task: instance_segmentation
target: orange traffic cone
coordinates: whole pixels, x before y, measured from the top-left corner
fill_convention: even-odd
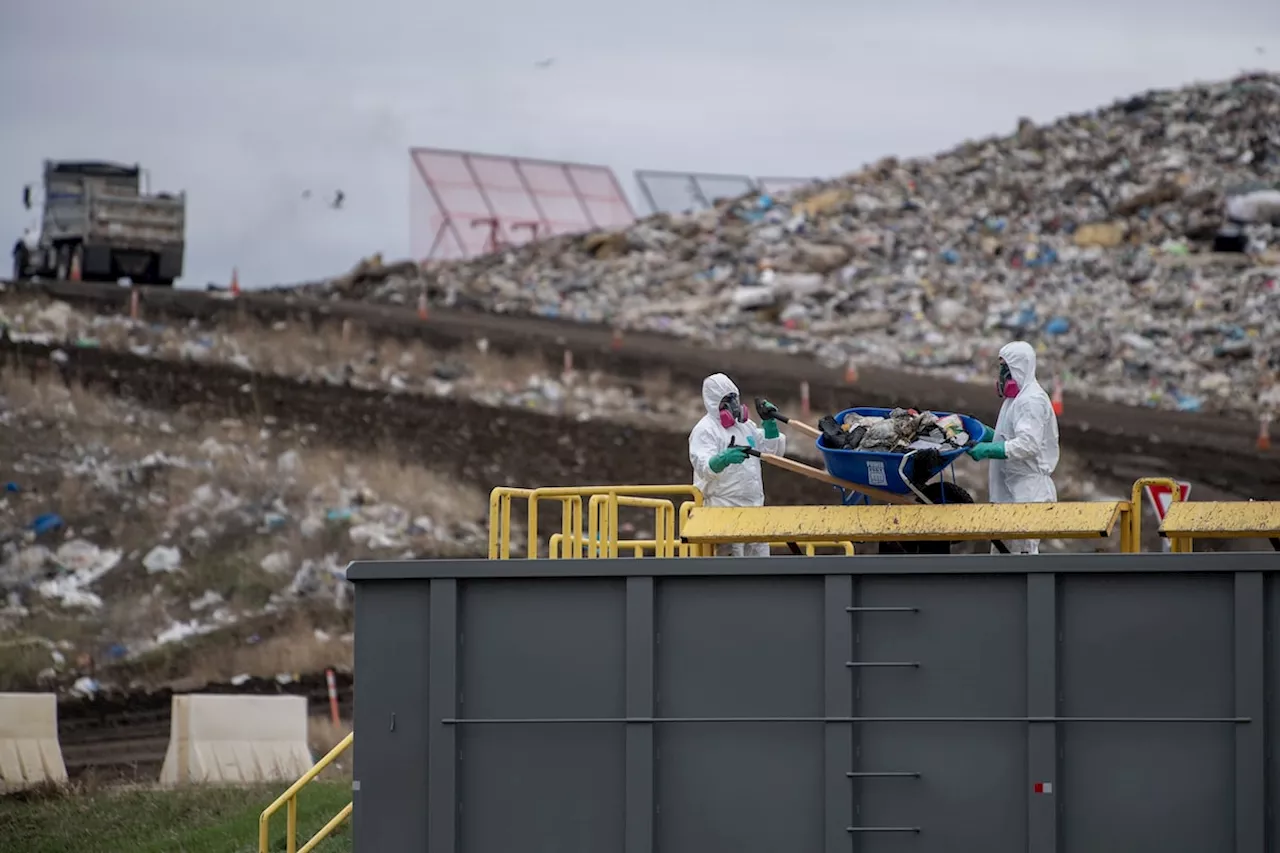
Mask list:
[[[239,297],[241,290],[238,280],[238,273],[237,269],[233,267],[233,270],[230,285],[230,292],[233,297]]]
[[[70,280],[74,282],[80,282],[82,277],[80,255],[80,251],[73,251],[71,255],[69,274]]]
[[[1265,414],[1260,417],[1259,426],[1259,431],[1256,444],[1257,450],[1265,452],[1271,450],[1271,440],[1269,431],[1270,419],[1270,414]]]
[[[1055,377],[1053,385],[1053,392],[1051,397],[1052,409],[1056,416],[1061,416],[1064,410],[1064,406],[1062,390],[1062,386],[1060,378]]]
[[[425,321],[428,319],[429,315],[426,292],[422,292],[419,296],[417,306],[417,316],[421,321]]]
[[[859,376],[857,367],[852,357],[847,364],[844,377],[845,384],[854,385],[858,380]]]

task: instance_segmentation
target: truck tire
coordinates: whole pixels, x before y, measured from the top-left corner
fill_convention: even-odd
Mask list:
[[[70,247],[63,243],[57,250],[54,276],[56,281],[65,281],[69,280],[70,274]]]
[[[12,281],[19,281],[24,280],[27,276],[27,269],[29,265],[29,258],[27,250],[25,246],[20,244],[15,249],[13,255],[13,268]]]
[[[57,258],[55,270],[55,279],[59,281],[70,281],[73,267],[78,267],[83,281],[83,246],[78,243],[66,243],[57,248]]]
[[[947,541],[888,541],[879,543],[878,553],[882,555],[889,554],[950,554],[951,546],[958,543]],[[938,480],[924,485],[921,490],[930,502],[937,504],[973,504],[973,498],[965,489],[950,481]]]

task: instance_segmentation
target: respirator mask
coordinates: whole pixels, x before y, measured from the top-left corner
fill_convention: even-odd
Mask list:
[[[747,413],[743,407],[737,394],[730,394],[721,399],[719,406],[719,419],[723,428],[728,429],[734,426],[735,422],[746,422],[748,418]]]
[[[1013,377],[1007,363],[1002,359],[999,364],[999,374],[996,386],[997,393],[1001,398],[1012,399],[1018,395],[1020,388],[1017,382]]]

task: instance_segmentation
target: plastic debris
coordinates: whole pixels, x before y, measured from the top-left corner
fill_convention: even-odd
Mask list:
[[[148,573],[170,573],[179,569],[181,564],[181,553],[178,548],[170,546],[156,546],[143,558],[143,564]]]
[[[314,286],[318,292],[404,305],[424,289],[436,304],[448,295],[491,311],[546,316],[677,336],[724,348],[776,349],[810,354],[839,369],[850,361],[974,380],[989,375],[997,350],[1013,332],[1043,346],[1040,363],[1051,372],[1068,374],[1067,393],[1133,405],[1149,404],[1149,382],[1162,389],[1153,405],[1176,409],[1193,396],[1201,409],[1253,416],[1258,394],[1280,366],[1274,345],[1226,346],[1225,327],[1240,327],[1259,343],[1280,340],[1280,297],[1272,283],[1280,270],[1276,127],[1280,119],[1280,74],[1250,74],[1232,80],[1141,94],[1040,127],[1026,120],[1010,135],[967,142],[934,158],[884,160],[856,173],[775,196],[748,195],[690,215],[657,215],[615,234],[560,236],[473,260],[388,268],[384,276],[339,279]],[[1218,373],[1227,383],[1205,383]]]

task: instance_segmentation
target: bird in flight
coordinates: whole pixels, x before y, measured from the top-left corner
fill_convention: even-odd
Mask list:
[[[541,69],[546,69],[550,67],[555,61],[555,57],[551,57],[535,62],[535,66]]]

